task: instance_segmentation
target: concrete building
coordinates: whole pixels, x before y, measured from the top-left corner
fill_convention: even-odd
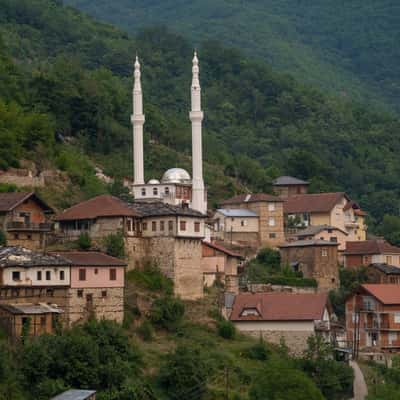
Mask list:
[[[348,234],[347,241],[362,241],[366,239],[366,235],[367,227],[365,223],[365,214],[358,205],[354,202],[343,192],[336,192],[334,193],[329,193],[307,194],[291,196],[287,198],[284,204],[284,210],[286,229],[286,234],[296,233],[296,230],[312,226],[328,225],[340,229]]]
[[[140,64],[137,57],[135,64],[133,96],[133,113],[131,119],[133,127],[134,183],[133,181],[132,194],[136,200],[156,200],[175,205],[180,205],[185,204],[203,214],[207,213],[207,194],[203,179],[202,150],[202,128],[203,112],[201,109],[201,90],[199,78],[199,64],[196,51],[192,62],[191,109],[189,116],[192,126],[192,179],[188,172],[181,168],[172,168],[165,172],[161,180],[155,179],[150,179],[146,184],[144,179],[143,148],[143,126],[145,121],[145,117],[143,113],[143,98],[141,84],[141,75]]]
[[[252,246],[253,247],[258,247],[259,243],[259,215],[253,211],[246,209],[242,209],[217,209],[213,217],[214,225],[213,235],[215,239],[221,240],[226,242],[243,244]]]
[[[287,198],[296,195],[303,194],[307,194],[308,190],[309,183],[300,179],[289,176],[281,176],[273,181],[273,187],[274,191],[279,197],[283,198]]]
[[[371,352],[399,352],[400,348],[400,292],[398,284],[363,284],[346,300],[346,329],[348,342],[352,343],[354,352],[362,351]]]
[[[276,196],[262,193],[256,194],[244,194],[236,196],[226,200],[221,203],[221,208],[226,209],[244,209],[249,210],[258,215],[259,224],[258,239],[258,247],[263,246],[276,247],[284,242],[284,231],[283,208],[283,200]],[[236,235],[237,241],[247,242],[245,241],[249,239],[248,231],[242,234],[238,233]]]
[[[202,248],[202,257],[201,264],[204,282],[204,286],[212,286],[217,281],[219,281],[225,285],[225,291],[231,293],[239,293],[238,271],[238,267],[243,258],[241,255],[222,246],[216,243],[203,241]]]
[[[298,241],[285,243],[279,247],[281,253],[282,263],[292,265],[295,270],[303,273],[304,278],[313,278],[318,282],[318,291],[327,291],[338,288],[339,284],[338,253],[337,249],[338,243],[319,240],[306,240],[302,241]]]
[[[292,353],[301,354],[307,347],[307,340],[311,335],[322,334],[326,340],[330,341],[330,325],[331,311],[327,294],[301,294],[269,292],[267,293],[242,293],[236,296],[234,302],[230,319],[239,331],[257,338],[262,337],[268,342],[279,344],[282,337]]]
[[[0,193],[0,230],[6,233],[7,241],[9,245],[18,245],[33,249],[43,249],[46,245],[47,239],[53,230],[53,225],[49,219],[54,212],[52,208],[50,207],[33,192],[14,192],[10,193]]]
[[[400,267],[400,248],[392,245],[384,240],[377,239],[373,240],[359,241],[353,242],[349,240],[346,244],[346,248],[344,252],[344,263],[345,267],[352,267],[367,266],[371,264],[388,264],[396,267]]]

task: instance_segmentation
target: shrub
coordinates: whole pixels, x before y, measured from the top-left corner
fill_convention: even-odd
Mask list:
[[[153,329],[151,324],[148,320],[144,320],[140,326],[136,330],[138,335],[145,341],[151,341],[153,338]]]
[[[259,252],[256,258],[258,262],[263,264],[269,267],[273,270],[279,271],[278,270],[280,269],[281,259],[280,252],[276,250],[274,250],[270,248],[264,248],[259,251]]]
[[[247,350],[246,355],[248,358],[256,360],[264,361],[268,359],[271,353],[270,349],[267,346],[264,340],[260,337],[260,339],[258,343],[254,345],[253,345]]]
[[[7,244],[7,239],[5,234],[1,229],[0,232],[0,246],[6,246]]]
[[[122,258],[125,254],[125,250],[124,239],[123,235],[121,231],[116,232],[118,233],[112,233],[105,237],[104,242],[105,247],[106,249],[106,253],[114,257]]]
[[[88,233],[81,233],[77,241],[77,244],[80,250],[86,250],[90,249],[91,245],[92,245],[91,240],[91,239]]]
[[[233,323],[230,321],[222,319],[222,320],[218,322],[218,334],[225,339],[229,339],[230,340],[234,339],[234,338],[236,334],[236,329]]]
[[[185,311],[185,307],[183,302],[179,298],[175,298],[171,296],[164,296],[157,299],[153,304],[149,314],[150,321],[154,324],[165,329],[169,331],[176,331],[180,324],[184,315]]]

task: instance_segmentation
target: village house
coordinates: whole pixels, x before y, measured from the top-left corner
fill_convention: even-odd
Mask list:
[[[44,334],[52,334],[58,325],[59,316],[64,311],[53,305],[51,306],[43,303],[41,304],[35,304],[27,303],[15,304],[11,303],[9,304],[0,304],[0,325],[10,337],[19,338],[24,335],[33,336],[38,336]]]
[[[345,193],[341,192],[325,193],[296,195],[288,197],[283,205],[287,235],[297,233],[302,229],[312,226],[316,226],[327,225],[335,227],[347,233],[346,241],[362,241],[366,239],[366,235],[367,227],[365,223],[365,214],[355,202],[351,201]],[[343,248],[343,242],[339,243]]]
[[[253,211],[246,209],[242,209],[217,209],[214,215],[214,238],[229,243],[241,243],[253,247],[258,247],[259,243],[259,215]]]
[[[321,334],[328,342],[330,338],[330,330],[331,310],[327,294],[323,293],[315,294],[304,294],[276,292],[268,292],[266,293],[242,293],[236,296],[233,304],[233,308],[230,319],[239,331],[257,338],[261,337],[272,343],[279,344],[282,337],[292,353],[301,354],[307,347],[307,339],[312,335]]]
[[[373,263],[375,264],[370,264],[367,268],[368,283],[393,284],[400,284],[400,268],[391,265],[378,263]]]
[[[203,240],[202,249],[202,258],[201,263],[203,274],[204,286],[212,286],[217,281],[225,284],[225,292],[234,293],[239,293],[238,278],[238,267],[243,258],[241,255],[220,245],[220,244],[204,241]]]
[[[297,240],[323,240],[331,242],[338,243],[338,251],[340,252],[345,250],[345,245],[348,233],[338,228],[328,225],[318,225],[316,226],[310,226],[297,232],[294,236]]]
[[[262,246],[275,247],[284,242],[283,204],[283,199],[269,194],[259,193],[257,194],[246,194],[238,195],[226,200],[221,203],[221,208],[235,210],[240,209],[244,209],[254,212],[258,217],[258,247]],[[232,234],[238,242],[246,243],[250,244],[254,242],[255,235],[249,235],[249,232],[243,230],[240,221],[239,226],[235,223],[232,227]],[[223,223],[227,223],[226,217]],[[227,237],[230,238],[230,232]]]
[[[9,245],[18,245],[37,250],[45,248],[48,237],[53,232],[53,225],[48,218],[55,212],[51,208],[33,192],[13,192],[11,193],[0,193],[0,228],[6,235],[7,241]]]
[[[273,189],[276,194],[277,195],[282,198],[286,198],[290,197],[294,195],[304,194],[308,193],[309,183],[294,177],[288,176],[281,176],[273,181]]]
[[[304,278],[314,278],[317,282],[319,291],[327,291],[338,288],[339,284],[338,253],[338,243],[321,240],[304,240],[300,241],[289,242],[279,246],[282,262],[284,264],[289,265],[297,272],[302,272]]]
[[[354,267],[367,266],[370,264],[388,264],[396,267],[400,267],[400,248],[392,245],[386,241],[381,239],[373,239],[375,240],[357,241],[350,241],[346,243],[346,247],[344,253],[344,263],[345,267]]]
[[[348,297],[346,301],[346,324],[347,338],[348,342],[352,343],[354,352],[362,351],[381,352],[398,352],[400,349],[400,292],[398,284],[363,284]]]

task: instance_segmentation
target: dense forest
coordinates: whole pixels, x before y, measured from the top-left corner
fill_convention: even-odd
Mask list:
[[[0,26],[2,63],[7,79],[1,83],[2,117],[2,149],[7,149],[2,159],[2,168],[17,164],[21,157],[35,158],[39,161],[51,160],[60,168],[67,170],[88,195],[107,189],[92,179],[91,159],[105,167],[106,172],[117,177],[131,174],[131,130],[128,122],[131,109],[132,66],[135,52],[141,57],[146,119],[146,166],[147,178],[160,176],[167,167],[179,165],[190,168],[190,124],[188,118],[192,47],[189,41],[162,28],[146,30],[132,38],[117,29],[97,22],[70,8],[63,7],[59,1],[43,0],[1,0]],[[279,174],[291,174],[311,181],[312,190],[345,190],[372,215],[370,224],[383,222],[384,214],[398,216],[400,124],[398,119],[340,98],[331,97],[315,89],[302,85],[289,76],[275,72],[269,64],[250,59],[237,50],[227,48],[214,41],[205,41],[199,48],[205,114],[204,141],[206,164],[206,182],[210,187],[211,203],[242,188],[270,191],[272,179]],[[391,229],[397,231],[397,225],[391,219]]]
[[[67,4],[74,5],[96,17],[135,33],[144,27],[162,24],[192,39],[195,44],[207,39],[218,37],[225,44],[242,49],[249,55],[256,55],[271,63],[275,68],[293,75],[302,82],[310,83],[343,96],[374,104],[380,104],[399,111],[400,85],[399,52],[398,41],[399,37],[400,9],[396,0],[309,1],[299,0],[195,0],[190,2],[182,0],[117,0],[112,2],[105,0],[63,0]]]

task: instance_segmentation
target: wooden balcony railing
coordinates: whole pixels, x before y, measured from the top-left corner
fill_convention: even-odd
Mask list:
[[[50,223],[29,223],[17,221],[12,221],[7,223],[7,230],[10,231],[20,231],[18,230],[25,231],[27,230],[32,231],[49,231],[53,230],[54,226],[54,224]]]

